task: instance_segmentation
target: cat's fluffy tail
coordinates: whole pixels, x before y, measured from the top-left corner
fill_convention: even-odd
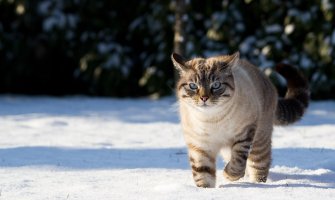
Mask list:
[[[276,71],[284,77],[287,81],[287,91],[285,96],[283,99],[279,99],[276,111],[276,115],[274,123],[276,125],[288,125],[297,121],[302,117],[309,103],[309,93],[310,95],[308,83],[306,79],[297,69],[290,65],[284,64],[278,64],[276,67]]]

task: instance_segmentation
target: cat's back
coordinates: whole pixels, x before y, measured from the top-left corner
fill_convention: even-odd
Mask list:
[[[276,89],[270,80],[259,68],[245,60],[240,60],[239,66],[237,72],[235,76],[237,80],[236,79],[236,84],[242,83],[240,90],[245,91],[247,96],[251,99],[255,99],[259,103],[261,107],[267,109],[271,107],[275,107],[277,100],[277,93]]]

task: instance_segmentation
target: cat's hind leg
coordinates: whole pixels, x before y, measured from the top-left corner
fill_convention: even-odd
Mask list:
[[[249,155],[247,163],[247,170],[250,178],[252,182],[266,182],[268,176],[271,163],[271,142],[272,128],[268,128],[268,130],[261,130],[260,132],[256,133],[255,139],[253,143],[252,148]]]
[[[192,168],[193,180],[194,178],[195,184],[199,187],[210,188],[215,187],[216,179],[216,153],[212,151],[206,150],[204,150],[204,148],[199,147],[192,144],[188,144],[189,156],[190,163]]]

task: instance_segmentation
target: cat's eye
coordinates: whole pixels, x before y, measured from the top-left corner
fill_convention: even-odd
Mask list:
[[[198,89],[198,86],[194,83],[189,83],[189,85],[190,89],[194,90]]]
[[[211,85],[212,90],[213,89],[219,89],[220,88],[222,84],[220,82],[217,81],[215,82]]]

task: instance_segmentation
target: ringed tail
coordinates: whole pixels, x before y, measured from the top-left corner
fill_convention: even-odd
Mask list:
[[[276,71],[284,77],[287,81],[287,91],[285,97],[278,100],[278,102],[275,115],[275,119],[274,124],[277,125],[288,125],[293,123],[301,119],[305,112],[308,106],[310,93],[307,79],[295,68],[293,66],[286,64],[278,64],[276,67]]]

